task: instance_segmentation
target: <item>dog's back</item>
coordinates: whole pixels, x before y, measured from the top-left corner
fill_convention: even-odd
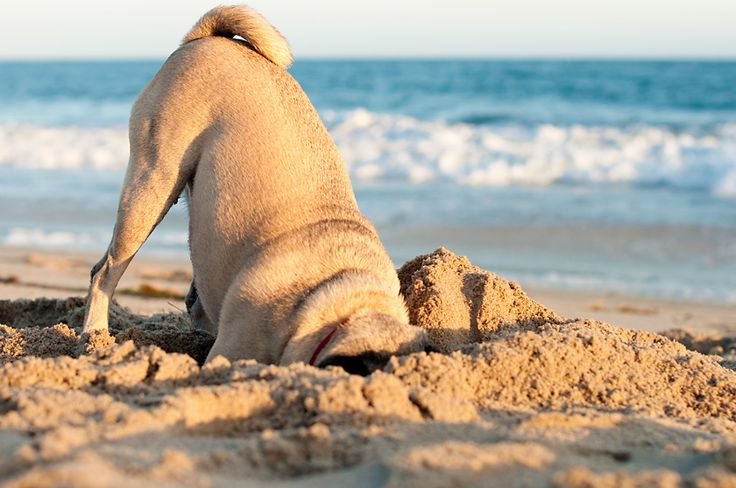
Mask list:
[[[284,70],[241,42],[223,37],[201,37],[187,42],[170,57],[136,104],[131,121],[131,133],[140,134],[142,144],[155,144],[157,150],[174,147],[171,157],[181,154],[186,161],[184,166],[196,164],[190,197],[190,242],[195,273],[198,269],[221,270],[212,282],[213,272],[201,273],[198,288],[205,291],[201,298],[213,321],[219,319],[219,306],[230,283],[246,258],[265,242],[308,222],[324,218],[326,206],[338,213],[355,213],[357,209],[343,161],[310,102],[294,79]],[[155,139],[151,139],[151,130],[137,130],[152,126],[156,129]]]
[[[285,40],[261,17],[245,7],[223,7],[212,10],[200,20],[141,95],[132,110],[130,128],[131,156],[121,197],[115,232],[108,252],[93,271],[84,330],[107,327],[107,304],[129,261],[186,185],[190,195],[190,245],[198,297],[195,301],[217,328],[217,339],[209,357],[222,354],[231,359],[253,358],[263,362],[339,364],[362,371],[368,354],[371,365],[393,354],[422,349],[425,335],[421,329],[410,326],[393,265],[371,224],[360,214],[343,161],[314,108],[295,80],[283,68],[292,60]]]

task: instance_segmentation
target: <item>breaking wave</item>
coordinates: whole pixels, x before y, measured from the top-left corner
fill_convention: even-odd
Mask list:
[[[736,197],[736,124],[723,124],[704,134],[680,132],[668,128],[648,125],[629,127],[573,125],[569,126],[475,125],[422,120],[406,116],[381,114],[359,109],[346,112],[324,112],[324,120],[341,151],[354,179],[358,181],[385,181],[416,184],[439,182],[478,186],[550,185],[557,183],[580,183],[654,185],[705,191],[720,197]],[[127,128],[50,127],[18,124],[0,125],[0,166],[46,169],[77,169],[82,168],[121,169],[126,166],[128,154]]]

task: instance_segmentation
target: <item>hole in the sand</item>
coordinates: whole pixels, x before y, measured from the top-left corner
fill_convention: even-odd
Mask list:
[[[7,413],[18,409],[18,404],[14,401],[9,399],[5,399],[5,400],[0,401],[0,415],[3,415]]]
[[[372,372],[382,368],[388,362],[388,358],[385,354],[368,353],[355,356],[333,356],[327,359],[320,364],[321,367],[335,366],[341,368],[348,373],[353,375],[366,376],[370,375]]]
[[[618,452],[613,452],[611,453],[611,457],[616,461],[621,463],[625,463],[630,461],[632,456],[629,452],[620,451]]]

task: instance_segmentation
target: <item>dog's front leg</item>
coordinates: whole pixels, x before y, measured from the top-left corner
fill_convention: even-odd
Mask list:
[[[112,239],[107,251],[102,258],[91,270],[91,280],[87,298],[84,323],[84,332],[97,329],[107,329],[109,305],[119,281],[133,258],[153,230],[174,203],[183,186],[175,183],[159,180],[153,175],[148,176],[141,187],[139,178],[126,177],[117,219]]]
[[[160,222],[181,193],[191,174],[191,170],[182,160],[185,154],[165,151],[155,146],[161,142],[149,137],[152,130],[146,130],[146,121],[141,121],[138,127],[131,127],[131,155],[120,199],[117,218],[111,242],[105,255],[93,268],[86,304],[84,324],[84,332],[98,329],[107,329],[109,305],[117,285],[128,265],[155,227]]]
[[[92,330],[106,330],[108,327],[108,321],[109,303],[112,298],[113,294],[118,282],[126,268],[129,261],[115,265],[115,261],[112,257],[110,250],[114,244],[111,243],[110,247],[103,257],[91,270],[91,280],[86,302],[84,325],[84,332],[88,332]]]

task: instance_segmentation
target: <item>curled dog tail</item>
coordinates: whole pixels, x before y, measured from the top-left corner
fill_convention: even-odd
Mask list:
[[[292,57],[289,46],[285,38],[260,13],[249,7],[240,4],[239,6],[218,6],[209,11],[199,20],[185,37],[182,44],[210,36],[216,36],[229,37],[240,36],[252,46],[254,50],[270,61],[282,68],[288,68],[292,62]]]

